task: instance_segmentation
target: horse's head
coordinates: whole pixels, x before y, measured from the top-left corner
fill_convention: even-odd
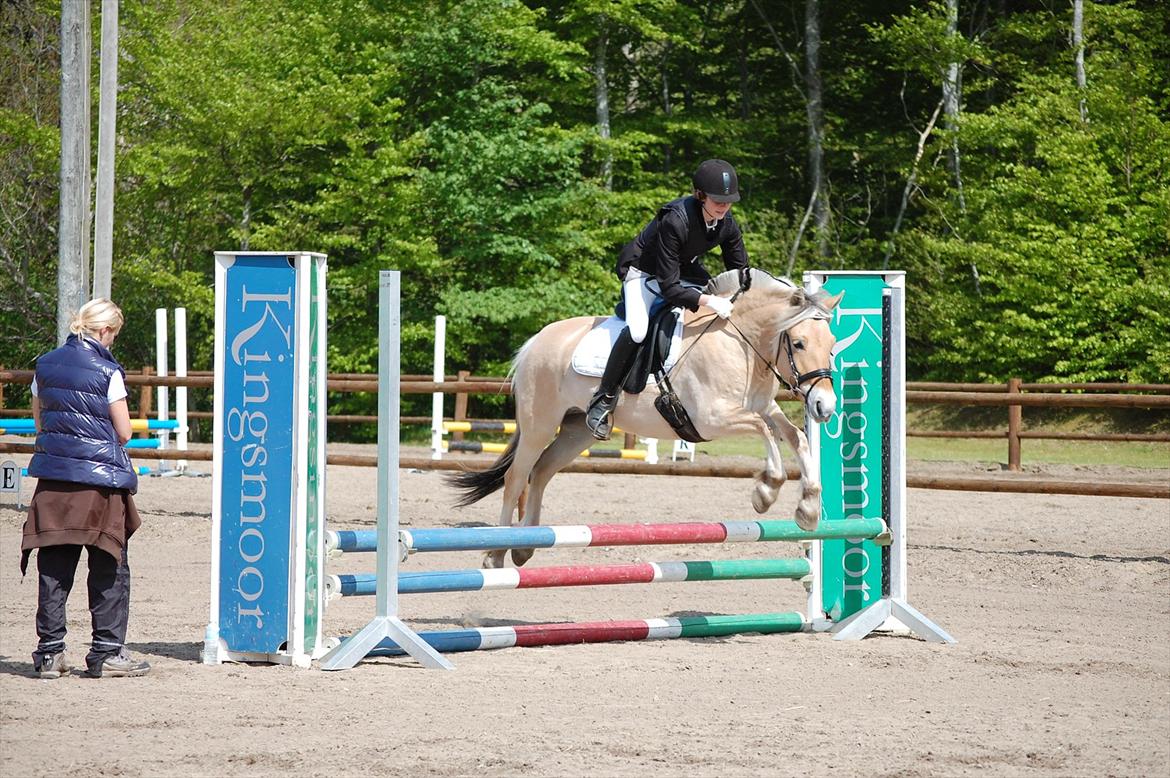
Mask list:
[[[830,296],[822,291],[811,293],[799,288],[792,301],[802,305],[794,323],[785,328],[780,340],[787,357],[778,355],[777,368],[783,372],[787,367],[786,379],[790,382],[790,388],[803,397],[807,412],[816,422],[825,423],[836,411],[837,399],[832,382],[832,351],[837,339],[832,335],[829,325],[832,310],[838,305],[843,295]]]
[[[810,292],[786,279],[774,277],[764,271],[752,268],[750,289],[736,303],[736,312],[767,314],[768,320],[767,334],[768,342],[753,346],[762,357],[766,356],[781,382],[802,397],[808,414],[819,423],[826,422],[836,411],[837,398],[832,384],[831,367],[832,350],[836,341],[830,330],[829,321],[843,294],[832,296],[822,290]],[[728,271],[716,277],[709,288],[717,294],[732,294],[739,288],[741,279],[738,271]]]

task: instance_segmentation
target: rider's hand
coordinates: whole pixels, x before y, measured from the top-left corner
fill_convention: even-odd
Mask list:
[[[752,274],[751,269],[748,265],[739,269],[740,290],[741,293],[749,290],[752,282]]]
[[[720,318],[725,319],[729,318],[733,309],[733,302],[728,298],[712,295],[706,295],[707,299],[705,305],[716,313]]]

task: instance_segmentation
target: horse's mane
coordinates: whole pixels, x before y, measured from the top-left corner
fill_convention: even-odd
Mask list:
[[[814,316],[818,318],[828,318],[832,314],[823,304],[832,297],[823,290],[810,292],[786,277],[776,277],[765,271],[754,267],[750,269],[752,280],[749,292],[759,290],[778,295],[787,295],[793,297],[793,303],[806,313],[797,316],[798,319]],[[740,270],[728,270],[714,277],[708,286],[707,292],[729,297],[740,289]]]
[[[787,278],[778,278],[765,271],[758,268],[751,268],[749,272],[752,276],[752,288],[758,288],[779,293],[789,292],[800,287]],[[716,275],[709,284],[708,291],[721,296],[728,296],[735,293],[740,288],[740,270],[729,270]]]

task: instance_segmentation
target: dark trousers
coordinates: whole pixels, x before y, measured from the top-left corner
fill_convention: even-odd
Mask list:
[[[91,666],[108,657],[116,655],[122,650],[127,629],[130,588],[130,574],[125,547],[120,560],[95,546],[86,546],[88,553],[88,591],[92,625],[92,645],[86,661]],[[66,620],[66,602],[70,593],[83,546],[79,545],[44,546],[37,551],[39,594],[36,622],[39,644],[34,656],[38,660],[65,650]]]

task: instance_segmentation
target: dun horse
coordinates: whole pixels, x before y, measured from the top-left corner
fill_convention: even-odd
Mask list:
[[[799,393],[810,416],[822,424],[835,413],[837,400],[829,373],[834,340],[827,323],[841,296],[831,297],[823,291],[815,293],[754,268],[750,285],[738,296],[731,319],[710,321],[713,314],[686,314],[681,354],[669,377],[700,436],[706,440],[753,433],[764,439],[766,454],[765,469],[757,476],[752,496],[753,509],[762,514],[773,504],[786,477],[776,439],[783,438],[795,453],[801,474],[802,493],[794,518],[803,529],[815,529],[820,517],[820,481],[812,466],[806,434],[785,417],[775,400],[782,383]],[[551,323],[522,345],[513,363],[512,383],[516,409],[516,431],[506,450],[489,470],[454,474],[447,481],[463,493],[457,505],[467,506],[504,487],[500,524],[509,527],[519,504],[522,525],[539,525],[543,493],[550,479],[588,447],[592,440],[583,415],[599,379],[578,374],[569,363],[579,340],[604,319],[581,317]],[[614,414],[615,426],[645,437],[672,439],[677,436],[653,405],[658,393],[652,380],[641,394],[623,394]],[[725,296],[736,292],[740,283],[738,271],[724,272],[711,281],[707,291]],[[484,567],[504,567],[503,550],[486,554]],[[532,555],[532,549],[512,549],[513,563],[523,565]]]

